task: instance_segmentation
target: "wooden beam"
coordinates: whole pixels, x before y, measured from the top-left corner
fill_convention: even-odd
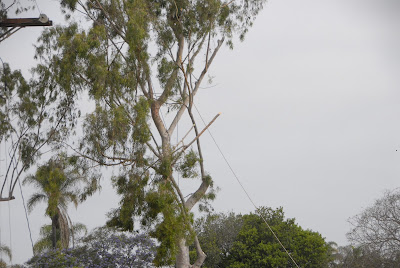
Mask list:
[[[41,26],[51,26],[53,25],[51,20],[49,20],[46,22],[42,22],[41,23],[40,18],[19,18],[17,19],[5,19],[2,21],[0,21],[0,27],[22,27]]]

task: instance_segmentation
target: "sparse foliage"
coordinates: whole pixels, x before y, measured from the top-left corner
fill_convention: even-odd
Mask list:
[[[78,111],[74,109],[74,93],[71,91],[58,91],[58,87],[54,77],[50,77],[50,73],[47,66],[40,64],[32,70],[34,77],[29,81],[25,80],[20,71],[12,71],[6,62],[4,65],[0,65],[2,72],[0,78],[0,143],[4,144],[7,149],[6,156],[8,160],[7,166],[2,169],[2,175],[0,187],[0,201],[9,200],[13,199],[13,193],[16,185],[22,174],[28,170],[51,146],[67,138],[67,134],[73,125],[78,114]]]
[[[336,268],[388,268],[399,267],[400,263],[400,256],[396,259],[388,259],[381,256],[379,252],[374,251],[366,247],[359,246],[357,247],[349,245],[347,246],[337,248],[337,252],[335,255],[335,259],[329,267]]]
[[[0,243],[0,265],[4,265],[2,264],[3,262],[5,266],[5,262],[4,262],[1,257],[4,253],[9,259],[10,261],[12,258],[12,253],[10,248],[4,245],[1,245]]]
[[[358,215],[354,216],[349,220],[352,225],[352,230],[346,235],[351,242],[365,250],[377,253],[384,258],[394,260],[400,258],[400,189],[385,192],[383,197],[375,201],[374,205],[367,208]]]

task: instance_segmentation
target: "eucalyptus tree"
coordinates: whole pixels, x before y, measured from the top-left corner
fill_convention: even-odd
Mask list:
[[[121,198],[120,207],[111,212],[108,224],[127,230],[133,230],[134,218],[140,219],[141,224],[152,229],[151,235],[160,242],[155,260],[156,265],[175,263],[179,267],[200,267],[206,257],[192,227],[193,216],[190,210],[202,200],[214,197],[212,177],[206,172],[200,140],[202,132],[193,113],[194,99],[224,42],[232,49],[234,38],[243,39],[257,14],[263,7],[265,0],[224,1],[218,0],[195,1],[190,0],[61,0],[63,11],[70,20],[68,25],[46,30],[41,37],[37,50],[37,56],[57,78],[57,84],[61,90],[80,92],[86,92],[96,105],[94,111],[87,115],[83,127],[83,136],[78,148],[70,146],[78,154],[103,166],[119,166],[120,174],[112,179]],[[179,142],[175,143],[172,138],[180,121],[186,117],[192,124],[194,130]],[[198,188],[187,198],[175,179],[179,172],[183,178],[199,179],[191,182]],[[189,243],[195,243],[197,258],[192,266],[189,259]],[[73,19],[83,15],[90,22],[78,25]],[[164,119],[162,113],[168,114]],[[193,143],[194,149],[189,149]]]
[[[89,177],[87,173],[87,169],[82,170],[76,166],[78,159],[75,157],[69,158],[62,154],[51,159],[45,164],[39,167],[34,175],[27,176],[22,183],[27,184],[32,184],[38,191],[29,198],[27,205],[30,212],[35,206],[41,202],[47,202],[45,214],[52,220],[51,229],[51,242],[52,248],[60,247],[61,248],[68,248],[71,240],[73,241],[74,229],[71,221],[68,215],[67,210],[69,203],[73,203],[77,207],[79,203],[83,201],[91,194],[99,188],[98,184],[97,177]],[[43,242],[37,245],[37,249],[43,249]],[[42,230],[44,236],[47,230]]]
[[[0,143],[2,148],[6,147],[5,151],[2,149],[0,154],[3,161],[0,164],[1,168],[0,181],[0,201],[9,201],[14,199],[13,193],[20,178],[47,152],[51,151],[52,146],[58,141],[63,138],[76,121],[79,112],[74,106],[75,97],[73,90],[66,90],[60,91],[57,82],[57,77],[50,74],[48,66],[39,63],[32,71],[32,78],[28,82],[19,70],[12,70],[7,63],[3,63],[0,67],[1,69],[0,80]]]

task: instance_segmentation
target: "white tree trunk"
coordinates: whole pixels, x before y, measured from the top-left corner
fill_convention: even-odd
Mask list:
[[[189,248],[186,244],[186,239],[184,239],[182,238],[179,242],[178,247],[179,249],[176,260],[176,267],[179,268],[191,268],[189,253]]]

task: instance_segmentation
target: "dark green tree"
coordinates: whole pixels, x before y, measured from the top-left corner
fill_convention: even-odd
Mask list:
[[[236,240],[237,236],[243,225],[243,219],[242,215],[237,215],[232,212],[230,213],[208,214],[208,215],[200,218],[195,221],[195,229],[198,235],[198,238],[204,252],[206,253],[207,257],[202,267],[206,267],[210,268],[217,267],[224,267],[230,252],[232,246]],[[195,251],[193,247],[191,252],[192,258],[195,256]]]
[[[23,184],[32,184],[38,191],[31,196],[27,203],[27,206],[30,212],[39,202],[47,202],[47,207],[45,213],[51,220],[51,242],[52,248],[68,248],[70,243],[74,236],[72,223],[68,215],[67,210],[69,203],[73,203],[77,207],[79,203],[85,200],[87,196],[93,194],[98,188],[98,177],[89,177],[86,173],[88,169],[82,169],[75,166],[79,160],[75,157],[69,158],[61,154],[55,158],[49,160],[46,164],[39,167],[35,174],[25,178]]]
[[[293,263],[277,241],[260,216],[256,214],[243,215],[243,225],[236,239],[231,248],[225,265],[220,267],[230,267],[234,268],[239,267],[295,267]],[[319,233],[308,230],[304,230],[296,224],[294,219],[285,219],[283,209],[281,208],[275,210],[264,207],[259,209],[259,213],[264,216],[267,221],[282,243],[299,266],[307,268],[315,267],[316,268],[327,267],[332,259],[330,247]]]
[[[112,180],[121,198],[120,207],[111,212],[108,224],[127,230],[133,230],[134,216],[138,217],[142,225],[152,229],[151,235],[160,241],[155,264],[159,265],[176,263],[177,267],[201,267],[205,256],[192,227],[193,217],[190,210],[202,200],[215,197],[212,190],[213,182],[205,167],[200,141],[201,131],[192,110],[195,98],[224,41],[232,48],[234,35],[242,39],[266,0],[223,1],[219,0],[196,1],[192,0],[61,0],[62,6],[70,23],[64,27],[59,26],[45,31],[37,47],[37,56],[47,67],[60,91],[71,92],[73,96],[85,91],[95,104],[95,110],[86,117],[83,127],[84,135],[78,148],[73,148],[75,152],[103,166],[120,166],[120,174]],[[191,137],[176,144],[172,138],[182,117],[186,115],[194,127],[194,132]],[[177,172],[196,183],[197,188],[187,199],[176,181]],[[189,245],[192,241],[196,244],[197,258],[192,266],[189,259]],[[74,17],[83,15],[90,22],[82,26],[74,22]],[[187,151],[193,143],[195,149]]]

